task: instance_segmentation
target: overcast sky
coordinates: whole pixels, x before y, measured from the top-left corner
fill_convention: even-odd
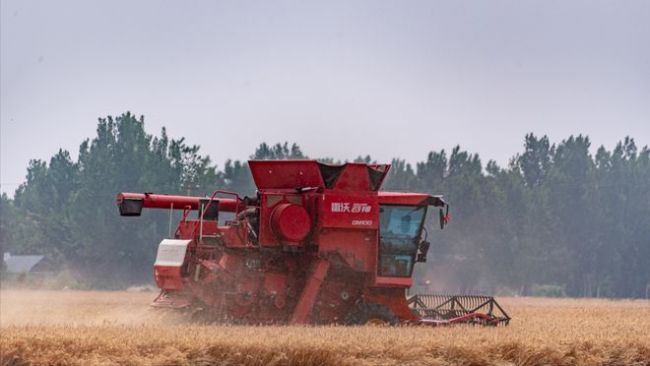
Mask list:
[[[425,160],[427,152],[457,145],[503,164],[521,150],[525,133],[547,134],[555,143],[575,133],[589,134],[595,146],[604,144],[609,148],[629,134],[641,145],[650,144],[650,1],[326,1],[318,2],[296,1],[42,1],[2,0],[0,73],[1,191],[12,193],[23,180],[29,158],[49,159],[61,146],[76,157],[79,143],[95,134],[97,118],[129,111],[144,115],[147,131],[157,134],[164,125],[170,134],[200,145],[220,167],[227,158],[246,159],[260,142],[296,141],[311,157],[327,156],[342,159],[368,154],[383,163],[396,156],[412,162]]]

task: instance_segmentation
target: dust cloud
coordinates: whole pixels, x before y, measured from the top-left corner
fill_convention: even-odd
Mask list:
[[[181,323],[184,319],[180,314],[167,310],[154,308],[149,305],[157,294],[153,292],[106,291],[38,290],[3,289],[0,292],[0,327],[34,325],[59,325],[82,326],[111,325],[175,325]]]

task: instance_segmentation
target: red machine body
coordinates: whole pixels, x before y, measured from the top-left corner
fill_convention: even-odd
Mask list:
[[[210,197],[175,196],[146,193],[118,193],[117,202],[122,216],[138,216],[143,208],[155,208],[184,210],[173,238],[160,242],[154,269],[154,277],[162,292],[152,305],[187,309],[208,319],[255,324],[292,323],[335,323],[358,324],[376,321],[391,323],[422,321],[422,314],[414,297],[407,299],[405,292],[412,284],[413,267],[416,263],[425,261],[429,243],[423,239],[424,221],[429,206],[440,207],[441,227],[449,217],[441,211],[446,204],[441,197],[427,194],[379,191],[390,165],[350,163],[336,166],[309,160],[289,161],[248,161],[258,191],[257,196],[241,198],[236,193],[217,191]],[[231,213],[228,220],[218,220],[221,213]]]

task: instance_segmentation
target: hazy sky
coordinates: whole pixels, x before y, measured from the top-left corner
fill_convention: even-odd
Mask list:
[[[503,164],[522,148],[524,133],[548,134],[554,142],[576,133],[587,133],[595,144],[610,148],[627,134],[636,138],[639,145],[650,144],[650,1],[326,1],[318,2],[296,1],[43,1],[1,0],[0,114],[1,136],[1,191],[12,192],[23,179],[29,158],[47,159],[62,146],[76,157],[79,143],[95,134],[97,117],[130,111],[144,115],[148,132],[157,134],[164,125],[172,137],[185,136],[190,143],[199,143],[220,167],[227,158],[246,159],[260,142],[296,141],[310,157],[329,156],[342,159],[368,153],[383,163],[396,156],[414,162],[425,159],[427,152],[457,145]]]

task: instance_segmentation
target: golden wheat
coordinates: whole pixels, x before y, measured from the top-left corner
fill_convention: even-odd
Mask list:
[[[485,328],[461,326],[448,328],[406,327],[387,328],[379,327],[201,326],[184,324],[181,317],[162,315],[147,306],[153,293],[2,290],[0,294],[0,345],[2,365],[287,365],[644,365],[650,365],[650,304],[646,301],[628,301],[510,298],[500,300],[514,319],[509,327]]]

